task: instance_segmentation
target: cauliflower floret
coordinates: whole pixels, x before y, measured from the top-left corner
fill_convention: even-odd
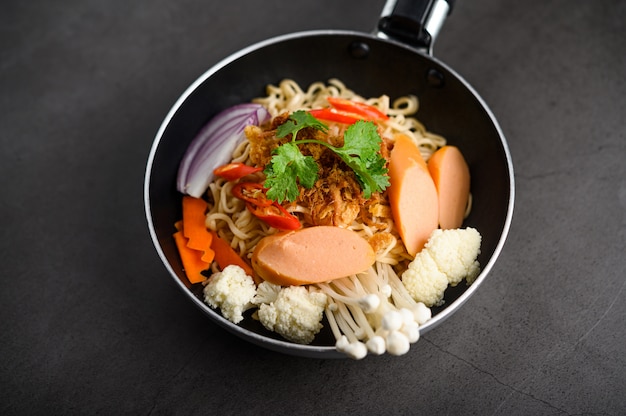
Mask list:
[[[448,284],[455,287],[464,277],[469,285],[473,282],[480,272],[480,265],[476,259],[480,253],[481,236],[475,228],[462,229],[434,230],[422,251],[418,253],[402,276],[402,281],[414,300],[421,302],[428,306],[440,306],[443,302],[443,296]]]
[[[269,304],[273,302],[277,299],[282,287],[278,285],[266,281],[262,281],[257,288],[256,294],[252,301],[256,305],[260,305],[264,303]]]
[[[459,282],[465,278],[469,283],[473,282],[480,272],[480,267],[476,257],[480,254],[481,236],[475,228],[467,228],[465,229],[458,229],[444,230],[438,229],[433,232],[428,243],[426,245],[431,256],[432,256],[440,271],[447,275],[448,281],[451,286],[456,286]]]
[[[309,344],[322,327],[321,321],[327,301],[326,294],[310,290],[302,286],[289,286],[281,289],[274,301],[269,303],[261,303],[258,312],[258,318],[264,327],[279,334],[286,339],[301,344]]]
[[[241,267],[234,265],[229,265],[222,271],[214,274],[207,280],[206,285],[203,291],[205,302],[213,308],[220,308],[223,316],[230,321],[236,324],[243,320],[243,312],[252,307],[252,301],[256,294],[257,290],[252,278],[248,276]]]
[[[416,302],[423,302],[427,307],[437,306],[442,303],[444,292],[448,285],[448,279],[446,275],[439,270],[433,258],[427,250],[422,250],[409,265],[408,269],[402,274],[402,281],[407,290]]]

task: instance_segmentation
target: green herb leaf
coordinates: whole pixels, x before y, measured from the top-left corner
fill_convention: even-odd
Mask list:
[[[266,167],[264,171],[266,178],[264,186],[268,188],[267,197],[280,203],[286,199],[290,201],[295,201],[299,195],[298,183],[307,188],[311,188],[317,180],[318,165],[312,156],[304,156],[293,142],[289,142],[277,148],[274,153],[270,162]]]
[[[281,202],[285,200],[295,201],[299,195],[298,184],[310,189],[318,179],[318,164],[312,156],[304,156],[300,151],[296,143],[315,143],[325,146],[337,154],[354,172],[362,188],[364,198],[370,198],[372,193],[384,191],[389,185],[388,171],[385,166],[386,162],[380,153],[380,145],[382,141],[373,122],[359,121],[347,128],[344,134],[344,145],[340,147],[335,147],[325,142],[313,139],[295,141],[297,133],[304,128],[311,127],[326,132],[328,127],[309,113],[301,110],[293,113],[285,123],[278,127],[276,137],[284,137],[292,133],[292,141],[278,147],[264,171],[266,178],[264,186],[268,189],[267,198]]]
[[[278,127],[277,130],[276,136],[280,138],[285,137],[289,134],[292,134],[292,141],[295,141],[297,133],[301,130],[307,127],[311,127],[324,132],[327,132],[328,126],[307,112],[302,110],[299,110],[292,113],[286,122]]]
[[[342,159],[347,165],[353,169],[362,187],[365,198],[370,198],[372,193],[382,191],[389,186],[389,179],[387,175],[388,170],[385,166],[386,162],[380,153],[380,145],[382,140],[378,134],[375,124],[371,122],[359,121],[349,127],[344,134],[344,144],[341,148],[332,148]]]

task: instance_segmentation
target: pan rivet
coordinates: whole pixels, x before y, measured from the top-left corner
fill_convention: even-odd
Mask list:
[[[367,57],[369,54],[370,49],[368,44],[361,42],[356,41],[351,43],[349,47],[349,51],[353,58],[359,59],[363,59]]]
[[[436,69],[429,69],[427,75],[427,80],[429,84],[430,85],[434,87],[442,87],[444,83],[444,76],[441,72]]]

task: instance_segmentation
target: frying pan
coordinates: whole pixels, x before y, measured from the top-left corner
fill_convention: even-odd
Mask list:
[[[446,291],[443,306],[432,309],[433,318],[420,328],[422,334],[434,328],[459,309],[484,281],[501,251],[510,227],[514,200],[514,180],[512,163],[507,143],[493,114],[475,90],[454,70],[432,56],[432,46],[437,34],[453,5],[453,0],[390,1],[384,7],[377,28],[371,33],[337,30],[308,31],[279,36],[250,46],[226,58],[212,67],[193,82],[172,107],[158,130],[149,155],[145,177],[144,198],[148,227],[156,250],[175,283],[192,302],[214,322],[241,338],[268,349],[294,355],[321,358],[345,357],[335,350],[332,334],[325,327],[311,345],[300,345],[289,342],[266,330],[254,319],[246,319],[238,325],[233,324],[202,302],[202,285],[190,285],[186,278],[172,237],[174,222],[181,218],[181,195],[176,190],[175,182],[178,166],[188,145],[202,126],[223,109],[264,95],[266,84],[276,84],[285,78],[291,78],[304,87],[314,82],[338,78],[361,96],[370,97],[386,94],[392,99],[409,94],[417,96],[420,104],[417,117],[429,130],[445,136],[449,143],[459,147],[470,166],[473,208],[464,225],[476,228],[482,235],[481,253],[479,257],[482,272],[470,287],[462,283]]]

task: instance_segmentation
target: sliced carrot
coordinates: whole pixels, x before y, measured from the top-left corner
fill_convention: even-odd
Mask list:
[[[255,274],[252,268],[230,245],[227,241],[218,236],[215,231],[209,230],[212,235],[212,243],[211,247],[215,254],[214,259],[222,270],[229,265],[239,265],[246,273],[246,274],[254,278]]]
[[[184,235],[182,229],[173,234],[183,266],[183,268],[188,279],[192,284],[204,281],[206,277],[200,273],[209,268],[210,263],[202,260],[200,251],[189,248],[187,244],[188,240]]]
[[[438,228],[439,216],[438,197],[436,188],[427,166],[416,144],[407,136],[403,134],[396,134],[395,143],[390,155],[389,170],[390,185],[388,189],[388,194],[395,224],[408,253],[414,257],[421,250],[433,231]]]
[[[214,254],[211,249],[212,235],[208,230],[205,223],[206,216],[207,204],[203,199],[185,195],[182,200],[183,222],[182,228],[184,236],[188,239],[187,246],[192,249],[202,251],[202,260],[209,263],[213,260]]]
[[[303,285],[328,281],[362,272],[368,269],[375,261],[376,255],[371,245],[363,238],[355,232],[345,228],[330,226],[315,226],[287,232],[280,233],[265,237],[257,244],[252,257],[253,268],[262,279],[281,286],[295,285]]]
[[[437,189],[439,201],[439,224],[442,229],[453,229],[461,227],[462,225],[469,197],[470,187],[470,175],[469,168],[462,154],[458,148],[454,146],[447,145],[437,150],[431,157],[428,162],[428,168]]]
[[[210,264],[213,260],[215,256],[215,254],[214,250],[213,250],[209,248],[209,249],[202,251],[201,259],[205,262],[206,262]]]

